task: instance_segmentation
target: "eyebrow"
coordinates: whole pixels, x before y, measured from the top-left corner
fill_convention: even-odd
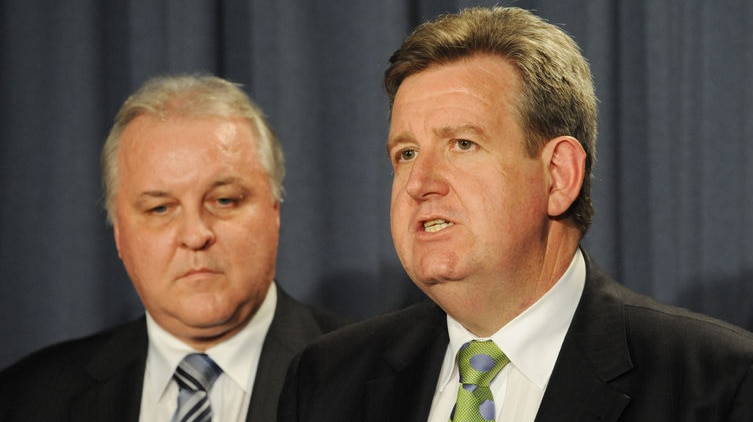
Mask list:
[[[210,189],[213,188],[229,185],[237,183],[242,185],[242,179],[238,177],[233,176],[225,178],[214,181],[210,186]]]
[[[148,198],[163,198],[168,197],[172,195],[169,191],[155,190],[150,190],[142,192],[138,196],[138,201],[142,201]],[[229,177],[227,178],[220,179],[211,183],[208,190],[218,187],[226,186],[232,184],[237,183],[241,184],[241,179],[237,177]]]
[[[434,130],[433,132],[435,136],[442,138],[451,138],[456,136],[460,134],[468,133],[479,136],[483,136],[484,132],[481,128],[475,125],[469,124],[457,126],[445,126]]]
[[[401,134],[401,135],[394,137],[388,139],[386,145],[386,150],[388,154],[388,156],[390,152],[395,145],[408,142],[411,138],[411,137],[404,134]]]
[[[154,191],[145,191],[139,194],[137,199],[141,202],[142,198],[161,198],[170,196],[169,192],[153,190]]]
[[[133,205],[140,208],[149,205],[151,200],[157,199],[166,198],[170,197],[170,193],[166,191],[151,190],[149,191],[145,191],[139,194],[135,199]]]
[[[470,134],[482,137],[485,136],[484,131],[478,126],[470,124],[463,124],[465,125],[453,126],[444,126],[433,130],[432,133],[439,138],[453,138],[465,134]],[[406,134],[401,134],[393,138],[388,139],[386,147],[388,153],[397,144],[408,142],[414,138]]]

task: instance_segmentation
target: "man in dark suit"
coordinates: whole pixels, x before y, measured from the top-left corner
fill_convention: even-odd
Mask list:
[[[274,283],[284,162],[281,147],[258,108],[237,85],[212,76],[178,76],[151,79],[124,103],[106,142],[102,157],[106,204],[118,251],[147,313],[138,320],[103,333],[49,347],[26,358],[0,373],[0,421],[168,421],[180,412],[191,414],[186,420],[259,421],[274,420],[282,384],[289,362],[310,340],[343,324],[341,317],[306,306],[294,300]]]
[[[391,210],[391,232],[401,262],[414,283],[433,300],[345,328],[314,341],[293,363],[280,401],[279,422],[368,421],[692,421],[753,421],[753,334],[711,318],[661,304],[627,289],[605,275],[578,244],[591,223],[590,177],[596,138],[596,103],[589,67],[574,41],[560,29],[518,8],[473,8],[419,26],[393,55],[384,79],[392,110],[387,148],[394,168]]]

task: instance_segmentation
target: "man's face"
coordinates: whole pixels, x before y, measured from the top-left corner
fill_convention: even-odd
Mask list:
[[[181,117],[164,120],[143,114],[133,120],[124,131],[117,157],[119,181],[115,194],[116,216],[114,223],[114,234],[119,254],[145,307],[160,326],[195,348],[204,349],[236,333],[253,316],[263,300],[274,276],[279,227],[279,203],[273,200],[268,176],[259,162],[254,135],[249,125],[244,120],[215,117]]]
[[[486,55],[478,55],[452,63],[432,66],[405,79],[399,88],[393,105],[388,147],[394,170],[391,204],[391,231],[398,255],[412,280],[451,315],[456,306],[471,306],[490,297],[502,295],[517,283],[535,278],[541,270],[547,226],[547,169],[540,157],[529,157],[524,147],[524,134],[515,111],[515,101],[520,91],[520,81],[514,68],[504,59]]]

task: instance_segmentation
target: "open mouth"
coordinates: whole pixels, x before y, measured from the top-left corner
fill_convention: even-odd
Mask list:
[[[446,228],[450,226],[454,225],[454,223],[443,219],[433,219],[435,220],[430,220],[423,223],[424,231],[431,233],[437,232]]]

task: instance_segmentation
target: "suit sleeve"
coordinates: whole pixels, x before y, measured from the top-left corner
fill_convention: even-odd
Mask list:
[[[278,404],[278,422],[298,422],[298,389],[299,391],[297,372],[301,354],[299,353],[291,362],[286,375],[285,381]]]
[[[753,363],[747,370],[738,388],[735,396],[733,402],[729,417],[727,422],[742,422],[753,421]]]

